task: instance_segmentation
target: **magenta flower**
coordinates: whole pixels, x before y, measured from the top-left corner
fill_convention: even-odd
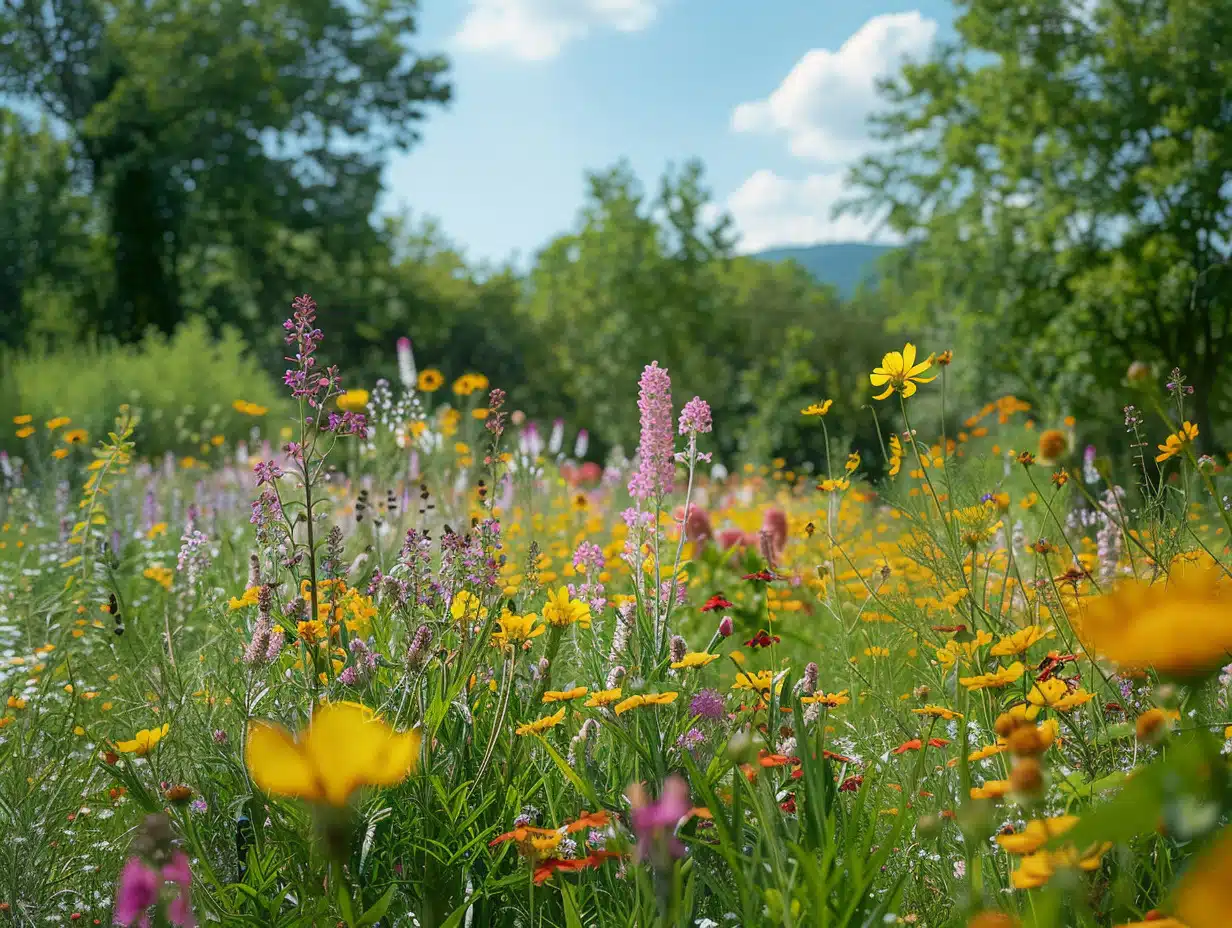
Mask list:
[[[675,775],[666,779],[658,800],[651,800],[639,782],[629,786],[628,794],[631,804],[631,825],[637,839],[636,856],[638,860],[650,859],[657,868],[665,868],[673,858],[682,857],[685,853],[683,845],[675,838],[675,829],[690,811],[690,797],[688,785],[683,778]]]
[[[674,479],[674,441],[672,422],[671,380],[667,370],[659,367],[657,361],[644,368],[639,384],[639,401],[641,431],[639,447],[639,467],[628,483],[629,494],[639,499],[650,499],[671,493]]]
[[[115,916],[115,923],[124,926],[139,924],[144,928],[151,925],[147,910],[157,902],[160,888],[159,875],[138,857],[132,857],[126,863],[121,873],[116,895]]]
[[[192,876],[188,856],[183,852],[177,850],[168,864],[163,867],[162,878],[176,887],[176,894],[167,907],[167,919],[171,924],[185,928],[195,928],[196,922],[191,906],[191,888]]]

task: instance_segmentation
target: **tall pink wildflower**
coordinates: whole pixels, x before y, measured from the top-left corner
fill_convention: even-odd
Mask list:
[[[639,382],[639,401],[641,432],[639,447],[639,467],[627,486],[630,494],[638,499],[650,499],[668,494],[673,490],[674,470],[674,450],[673,417],[670,376],[667,370],[658,366],[657,361],[645,367]]]

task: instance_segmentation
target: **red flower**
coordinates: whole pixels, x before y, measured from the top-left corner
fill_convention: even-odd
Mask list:
[[[797,810],[794,794],[790,794],[787,799],[779,804],[782,811],[786,814],[795,814]]]
[[[773,754],[763,749],[759,751],[759,762],[762,767],[767,768],[785,766],[791,763],[792,759],[786,755],[778,754]]]
[[[611,822],[611,815],[605,811],[601,811],[594,813],[583,811],[577,820],[566,825],[565,829],[566,833],[571,834],[587,829],[604,827]]]
[[[862,784],[864,779],[862,775],[854,775],[846,778],[839,787],[839,791],[854,792],[858,790]]]
[[[729,601],[720,593],[711,596],[701,608],[702,612],[718,611],[721,610],[733,608],[733,603]]]
[[[772,582],[778,578],[766,570],[761,570],[754,573],[745,575],[741,578],[746,581],[763,582]]]
[[[782,639],[778,636],[771,636],[763,629],[758,632],[754,637],[745,642],[745,647],[756,648],[765,648],[769,647],[774,643],[779,643]]]
[[[550,878],[555,871],[575,872],[588,868],[599,867],[606,859],[620,856],[616,852],[600,851],[593,852],[585,858],[571,859],[550,858],[541,862],[534,872],[533,881],[537,886]]]
[[[851,764],[855,762],[853,758],[823,749],[823,756],[828,759],[841,763]]]

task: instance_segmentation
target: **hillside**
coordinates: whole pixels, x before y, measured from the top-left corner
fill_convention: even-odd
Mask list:
[[[753,257],[772,261],[795,260],[806,268],[819,280],[834,285],[843,296],[850,296],[861,282],[868,278],[877,259],[892,250],[894,246],[865,243],[828,243],[809,246],[776,248],[757,253]]]

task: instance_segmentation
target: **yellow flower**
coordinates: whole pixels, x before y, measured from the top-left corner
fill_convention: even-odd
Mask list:
[[[71,423],[71,418],[63,416],[58,416],[46,421],[45,426],[48,431],[54,431],[62,427]]]
[[[1078,816],[1062,815],[1055,818],[1030,821],[1021,832],[998,835],[996,839],[998,844],[1009,853],[1017,855],[1033,854],[1049,841],[1071,829],[1079,821]]]
[[[256,605],[260,588],[256,586],[247,588],[242,596],[238,598],[234,597],[230,598],[229,603],[229,607],[230,611],[234,611],[251,606]]]
[[[339,807],[344,806],[353,792],[363,786],[391,786],[400,783],[417,768],[421,743],[420,730],[396,732],[370,708],[352,701],[324,704],[314,712],[308,727],[294,736],[280,725],[257,721],[250,728],[246,749],[246,763],[255,782],[268,793],[324,803]]]
[[[21,426],[30,424],[32,421],[32,416],[28,414],[24,414],[13,417],[12,421],[16,425]]]
[[[968,755],[968,761],[974,763],[1002,753],[1006,750],[1006,746],[999,744],[992,744],[979,749]]]
[[[848,455],[848,458],[845,464],[845,471],[849,474],[854,473],[859,467],[861,462],[861,458],[858,452],[853,452]]]
[[[1087,703],[1094,698],[1092,694],[1080,688],[1071,693],[1065,681],[1054,677],[1037,684],[1032,688],[1027,697],[1028,702],[1035,706],[1051,708],[1058,711],[1065,711]]]
[[[444,378],[440,371],[433,368],[429,368],[419,372],[417,383],[417,387],[419,391],[429,393],[434,392],[440,388],[444,382]]]
[[[116,742],[116,746],[119,751],[143,756],[149,753],[169,731],[170,723],[165,723],[159,728],[146,729],[138,731],[132,740]]]
[[[268,411],[266,407],[243,400],[237,400],[232,403],[232,407],[238,412],[242,414],[257,417],[265,415]]]
[[[319,620],[301,621],[297,623],[297,634],[300,640],[306,645],[310,645],[322,642],[326,637],[326,631],[324,623]]]
[[[843,690],[838,693],[825,693],[820,691],[810,696],[805,696],[801,698],[801,703],[813,703],[820,704],[829,708],[835,708],[850,703],[850,698],[847,690]]]
[[[992,688],[1002,688],[1015,682],[1021,678],[1025,670],[1024,664],[1016,661],[1007,667],[997,669],[991,672],[968,677],[960,677],[959,682],[969,690],[976,690]]]
[[[565,717],[565,709],[561,708],[555,713],[517,727],[514,733],[520,736],[532,734],[539,734],[561,723]]]
[[[25,709],[27,705],[27,701],[14,695],[9,695],[7,702],[7,708],[18,710]]]
[[[972,639],[964,641],[953,639],[947,642],[945,646],[936,651],[936,656],[939,662],[948,667],[952,665],[961,658],[966,661],[972,661],[978,649],[992,642],[992,635],[986,631],[980,630]]]
[[[33,426],[25,426],[16,430],[16,437],[22,439],[27,438],[35,434],[35,430]]]
[[[1126,670],[1154,669],[1165,676],[1188,678],[1202,676],[1223,666],[1232,647],[1232,593],[1216,571],[1195,569],[1173,574],[1167,584],[1128,583],[1109,594],[1085,601],[1078,632],[1086,645]]]
[[[486,620],[488,613],[487,608],[482,606],[481,602],[477,596],[466,590],[460,590],[453,598],[450,605],[450,613],[453,620],[472,622]]]
[[[970,792],[971,799],[989,799],[994,800],[1002,798],[1010,792],[1011,785],[1009,780],[989,780],[979,787],[971,787]]]
[[[635,694],[619,702],[614,708],[615,713],[619,715],[632,709],[648,705],[666,705],[672,703],[678,696],[677,692],[672,691],[658,694]]]
[[[594,692],[584,704],[585,707],[596,708],[606,706],[620,699],[622,695],[622,688],[613,688]]]
[[[1051,852],[1041,850],[1022,858],[1019,866],[1011,875],[1012,886],[1017,889],[1029,889],[1044,886],[1058,869],[1078,869],[1084,871],[1092,871],[1099,868],[1103,855],[1112,847],[1111,843],[1093,846],[1080,854],[1071,847]]]
[[[582,686],[578,686],[566,691],[545,691],[542,702],[546,704],[550,703],[570,701],[581,697],[587,694],[589,688]]]
[[[902,462],[904,455],[904,450],[900,440],[896,434],[891,434],[889,441],[889,448],[890,456],[888,473],[891,477],[895,476],[900,472]]]
[[[823,480],[818,484],[817,489],[823,492],[832,492],[845,490],[850,487],[850,480],[845,477],[836,479],[828,478]]]
[[[143,576],[158,583],[167,591],[171,591],[174,574],[170,568],[155,565],[147,568],[143,571]]]
[[[575,623],[579,624],[584,628],[589,628],[591,620],[589,605],[582,601],[570,599],[567,587],[561,586],[554,592],[548,589],[548,600],[542,611],[544,620],[547,624],[557,628],[563,628]]]
[[[342,411],[357,412],[363,411],[367,407],[369,400],[369,391],[362,389],[351,389],[338,396],[336,403]]]
[[[690,652],[685,654],[682,660],[674,662],[670,665],[672,669],[687,669],[704,667],[720,658],[720,655],[703,652]]]
[[[946,721],[963,718],[963,715],[946,707],[935,705],[927,705],[923,707],[911,710],[913,714],[938,718]]]
[[[1030,646],[1047,637],[1044,629],[1037,625],[1031,625],[1003,638],[992,647],[988,653],[992,656],[1009,656],[1021,654],[1028,650]]]
[[[543,625],[536,626],[537,616],[534,612],[521,616],[515,615],[506,609],[502,613],[498,622],[498,629],[493,635],[492,645],[503,648],[507,648],[524,643],[543,634],[547,630]]]
[[[743,671],[736,674],[735,681],[732,686],[731,690],[749,690],[757,692],[764,696],[768,696],[774,683],[774,673],[768,669],[761,671]],[[783,684],[781,679],[775,687],[776,692],[780,690]]]
[[[68,456],[70,452],[64,448],[56,448],[52,450],[51,455],[55,460],[62,460]]]
[[[1177,432],[1168,436],[1165,443],[1157,446],[1161,453],[1155,457],[1156,463],[1161,463],[1179,454],[1183,448],[1199,436],[1199,428],[1189,421],[1185,421]]]
[[[885,390],[873,398],[877,400],[885,399],[897,391],[904,397],[910,397],[916,392],[918,383],[929,383],[937,376],[925,378],[920,376],[932,366],[933,356],[917,364],[916,359],[916,347],[908,342],[902,352],[893,351],[884,355],[881,366],[875,369],[870,375],[870,382],[875,387],[885,386]]]
[[[801,411],[803,415],[808,416],[821,417],[826,415],[829,411],[833,403],[833,399],[827,399],[820,403],[813,403]]]

